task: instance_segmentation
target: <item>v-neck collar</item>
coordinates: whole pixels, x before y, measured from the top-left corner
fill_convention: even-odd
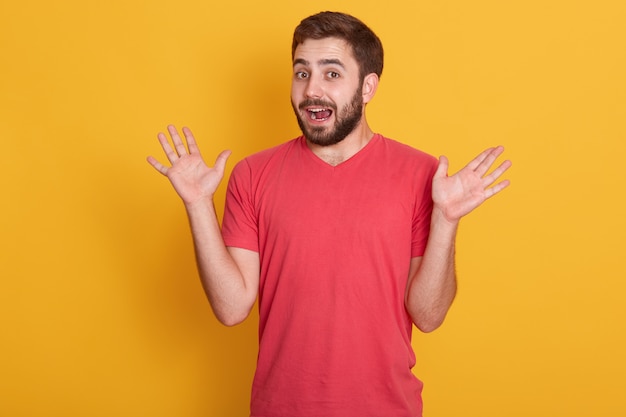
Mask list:
[[[362,148],[349,158],[342,162],[336,165],[333,165],[326,162],[318,156],[308,147],[306,139],[304,136],[300,136],[298,140],[303,151],[305,153],[318,165],[325,167],[325,169],[334,170],[339,170],[348,167],[366,155],[373,146],[380,141],[382,137],[379,133],[375,133],[368,143]]]

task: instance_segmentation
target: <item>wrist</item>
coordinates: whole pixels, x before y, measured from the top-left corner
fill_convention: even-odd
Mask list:
[[[431,228],[435,227],[440,230],[447,230],[455,232],[458,227],[459,221],[461,219],[452,219],[445,215],[445,210],[444,210],[436,205],[433,208],[431,218]]]
[[[198,214],[206,214],[208,210],[210,212],[215,212],[215,210],[212,197],[206,196],[208,197],[202,197],[190,202],[184,201],[184,205],[186,210],[189,215]]]

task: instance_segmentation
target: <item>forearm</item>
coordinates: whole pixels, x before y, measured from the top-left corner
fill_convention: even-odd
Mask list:
[[[234,325],[239,323],[247,317],[256,299],[257,287],[248,282],[223,241],[220,228],[212,200],[207,200],[195,203],[186,207],[193,238],[197,266],[203,287],[214,312],[219,321],[226,325]]]
[[[413,321],[420,330],[427,332],[434,330],[442,324],[456,294],[455,247],[455,242],[458,225],[458,221],[448,221],[439,210],[435,209],[432,215],[429,239],[423,257],[416,267],[412,266],[409,277],[405,302],[407,310],[411,316]]]

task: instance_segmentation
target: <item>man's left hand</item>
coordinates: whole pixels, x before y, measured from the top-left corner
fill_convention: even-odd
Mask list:
[[[505,151],[501,145],[497,147],[486,149],[457,173],[451,176],[447,176],[448,160],[444,155],[440,157],[438,167],[433,178],[433,195],[434,209],[440,210],[447,220],[451,222],[458,222],[464,216],[479,206],[486,200],[501,191],[509,185],[509,180],[503,180],[496,183],[502,175],[512,164],[508,159],[502,162],[498,167],[488,174],[495,161]]]

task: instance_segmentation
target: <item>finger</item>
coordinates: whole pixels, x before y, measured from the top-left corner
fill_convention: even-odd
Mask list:
[[[449,163],[447,157],[443,155],[442,154],[439,158],[439,162],[436,171],[434,175],[435,178],[444,177],[446,177],[448,173],[448,169]]]
[[[493,150],[495,148],[488,148],[482,152],[465,166],[471,170],[475,170],[488,156]]]
[[[223,175],[223,174],[225,170],[225,166],[228,159],[231,154],[231,150],[223,150],[218,156],[215,163],[214,168]]]
[[[182,130],[186,140],[188,149],[190,154],[196,153],[200,155],[200,151],[198,147],[194,137],[191,131],[188,127],[183,127]]]
[[[512,166],[512,162],[509,160],[507,160],[502,163],[493,171],[483,179],[483,183],[486,187],[492,184],[505,172]]]
[[[162,148],[164,151],[168,159],[172,164],[179,158],[178,154],[174,151],[168,140],[166,135],[165,134],[160,132],[157,136]]]
[[[510,181],[508,180],[504,180],[490,188],[485,189],[485,195],[486,199],[487,199],[493,196],[503,190],[510,185]]]
[[[168,168],[162,164],[152,156],[148,156],[147,159],[148,163],[154,167],[159,172],[164,175],[167,175]]]
[[[481,177],[486,174],[491,167],[495,161],[504,151],[504,147],[498,146],[499,147],[492,148],[490,152],[486,156],[476,168],[475,170]]]
[[[172,141],[177,153],[179,157],[188,153],[184,143],[180,136],[179,135],[177,130],[173,125],[169,125],[167,128],[169,133],[172,138]]]

